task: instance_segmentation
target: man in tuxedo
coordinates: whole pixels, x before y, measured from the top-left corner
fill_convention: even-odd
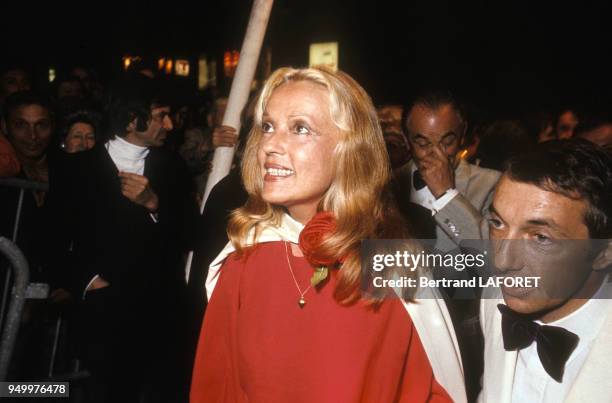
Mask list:
[[[79,300],[81,335],[79,342],[84,366],[91,373],[88,402],[132,402],[149,393],[161,396],[162,401],[179,401],[182,392],[178,383],[181,370],[188,371],[187,366],[177,360],[178,351],[174,347],[185,343],[180,332],[185,325],[183,319],[184,278],[182,255],[189,248],[190,230],[197,220],[197,211],[186,170],[179,159],[160,148],[172,126],[169,107],[151,80],[138,77],[124,83],[115,93],[110,116],[112,136],[109,141],[84,152],[66,155],[61,172],[50,179],[50,200],[60,232],[58,249],[68,250],[70,259],[57,262],[71,268],[73,295]]]
[[[538,287],[501,287],[502,299],[488,298],[481,301],[481,323],[485,339],[485,365],[480,402],[612,402],[609,383],[612,376],[612,285],[609,281],[609,271],[612,265],[612,156],[599,147],[582,140],[541,143],[534,151],[513,159],[496,188],[489,220],[495,274],[501,277],[540,277]]]

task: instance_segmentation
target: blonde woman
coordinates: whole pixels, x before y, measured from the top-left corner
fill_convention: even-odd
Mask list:
[[[212,264],[207,284],[211,297],[201,333],[193,376],[191,402],[310,403],[451,401],[446,392],[436,381],[425,351],[409,315],[399,299],[373,300],[360,293],[359,245],[362,239],[404,237],[403,226],[390,202],[384,197],[390,170],[385,145],[374,107],[365,91],[348,75],[323,69],[301,69],[282,68],[273,73],[263,88],[255,110],[255,122],[247,143],[242,164],[242,176],[249,198],[245,206],[233,212],[228,228],[230,243]]]

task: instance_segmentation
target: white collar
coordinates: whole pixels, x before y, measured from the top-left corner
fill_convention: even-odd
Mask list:
[[[115,136],[107,142],[106,147],[109,153],[113,156],[132,161],[142,160],[146,158],[149,152],[149,148],[136,145],[129,142],[119,136]]]
[[[289,214],[285,213],[282,217],[280,226],[267,226],[262,230],[257,239],[254,239],[254,229],[249,230],[246,241],[246,246],[249,246],[260,243],[279,241],[287,241],[298,245],[299,235],[304,227],[304,225],[292,218]],[[235,251],[233,244],[229,241],[222,251],[213,261],[210,265],[206,281],[206,290],[209,301],[212,293],[217,282],[222,264],[229,255]]]
[[[587,342],[596,338],[610,307],[607,302],[612,290],[612,283],[609,282],[609,277],[606,277],[597,292],[584,304],[575,311],[564,317],[552,322],[546,323],[539,321],[535,321],[542,325],[559,326],[577,335],[581,343]]]

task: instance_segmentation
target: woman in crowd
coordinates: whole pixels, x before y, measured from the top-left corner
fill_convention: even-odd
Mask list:
[[[390,172],[388,157],[375,109],[365,91],[348,75],[318,68],[298,70],[283,68],[274,72],[263,88],[255,110],[255,122],[247,143],[242,163],[242,176],[249,198],[246,204],[232,214],[228,228],[230,242],[211,266],[206,288],[212,295],[204,321],[194,368],[191,396],[191,402],[267,402],[410,402],[451,401],[446,392],[436,381],[427,355],[411,318],[400,299],[375,299],[360,292],[360,267],[359,248],[361,240],[377,238],[405,238],[404,225],[385,194]]]
[[[93,148],[96,142],[96,137],[99,127],[100,117],[94,112],[86,110],[79,110],[68,115],[64,120],[63,126],[60,133],[62,137],[61,148],[68,153],[74,153],[87,150]]]

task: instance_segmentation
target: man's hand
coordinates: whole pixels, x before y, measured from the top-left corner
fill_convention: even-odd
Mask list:
[[[436,146],[432,146],[432,152],[420,160],[419,165],[419,170],[425,183],[435,198],[439,198],[448,190],[455,187],[454,169],[452,163],[439,147]]]
[[[149,180],[145,177],[137,174],[125,172],[119,172],[119,176],[121,181],[121,190],[123,195],[133,202],[142,206],[153,213],[157,211],[158,207],[158,197],[149,185]]]
[[[217,126],[213,131],[212,140],[213,148],[222,147],[220,146],[229,147],[233,147],[237,142],[238,138],[238,134],[235,128],[228,126]]]
[[[89,291],[104,288],[110,286],[110,284],[106,280],[99,276],[97,276],[89,285],[85,291]]]

